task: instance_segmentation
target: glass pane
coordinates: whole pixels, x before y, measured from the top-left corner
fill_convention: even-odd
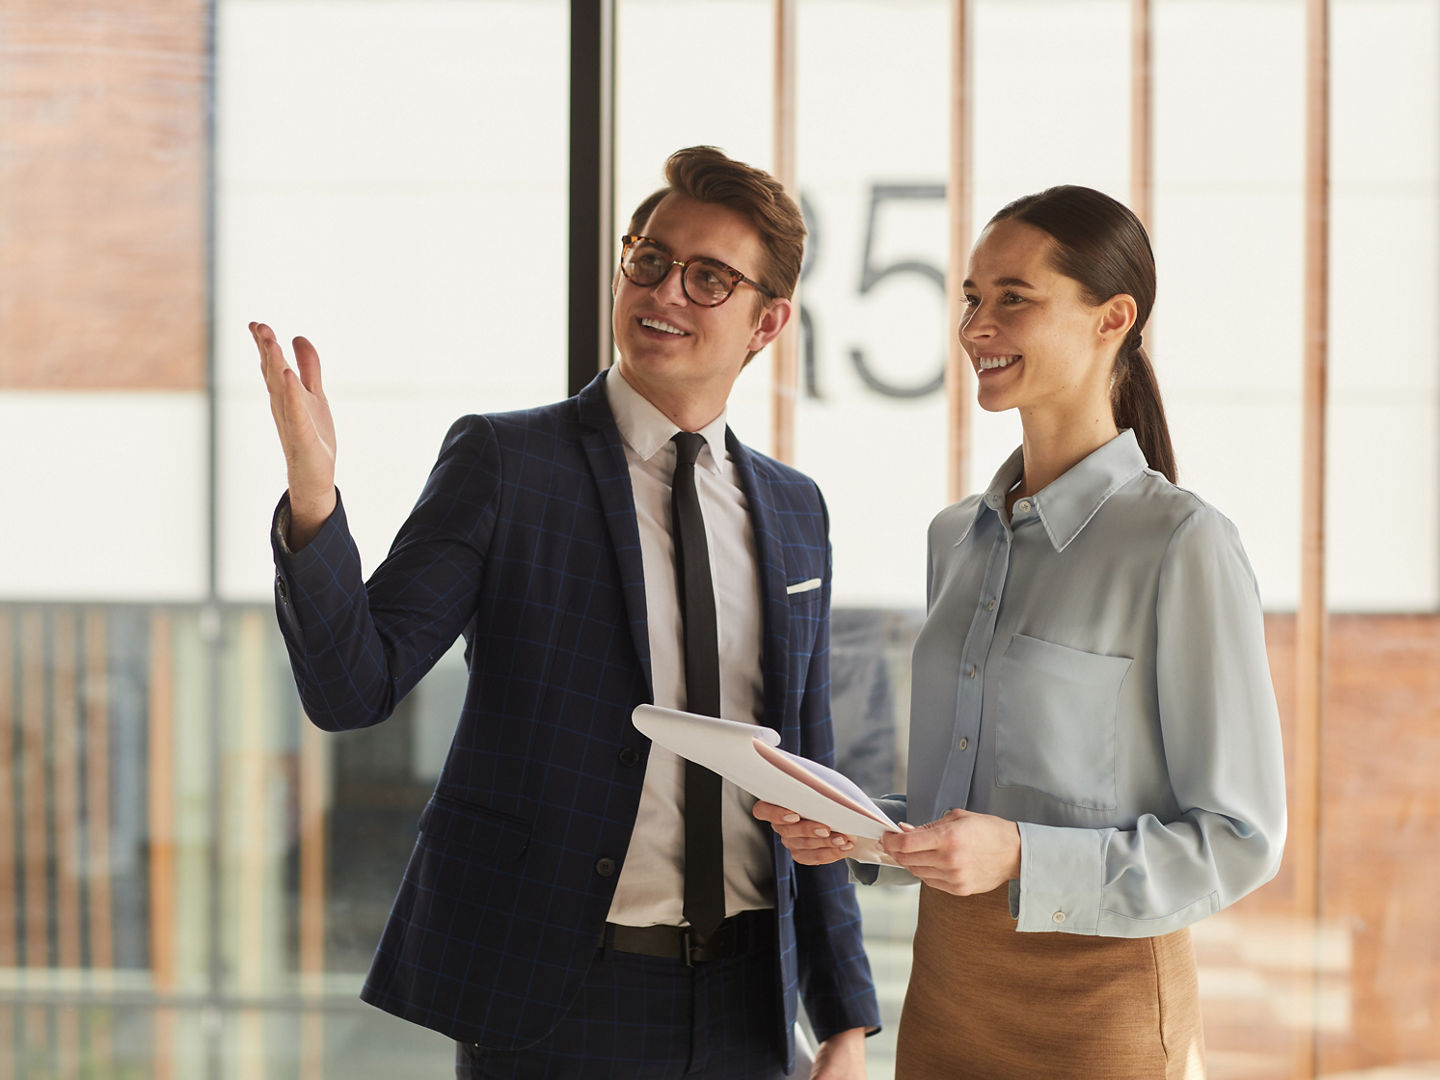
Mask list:
[[[450,1073],[450,1043],[356,999],[453,728],[466,671],[453,649],[384,726],[339,737],[318,731],[301,715],[271,607],[266,525],[285,478],[244,325],[254,317],[317,342],[340,427],[342,487],[367,568],[383,555],[457,414],[530,405],[563,396],[568,6],[560,0],[224,0],[212,9],[195,2],[113,18],[11,0],[0,44],[0,452],[7,519],[0,529],[0,1076],[354,1078]],[[1333,16],[1327,585],[1331,607],[1319,771],[1289,784],[1317,783],[1319,821],[1291,820],[1292,853],[1275,882],[1195,929],[1212,1079],[1440,1077],[1434,969],[1440,628],[1440,243],[1440,5],[1433,0],[1336,0]],[[950,2],[799,3],[798,183],[812,234],[804,277],[797,459],[828,496],[837,564],[831,674],[841,768],[875,794],[905,789],[911,645],[923,614],[925,524],[946,500],[944,408],[934,383],[949,336],[944,299]],[[1183,480],[1236,521],[1258,573],[1288,751],[1295,756],[1301,434],[1304,16],[1302,0],[1154,2],[1155,238],[1162,283],[1150,346],[1173,424]],[[976,226],[1012,196],[1064,181],[1127,194],[1130,4],[1124,0],[973,0]],[[772,157],[771,0],[626,0],[618,5],[617,221],[660,182],[659,164],[677,146],[710,142],[764,167]],[[870,889],[860,897],[887,1030],[867,1044],[871,1078],[889,1077],[915,922],[915,890]],[[731,421],[750,446],[769,449],[772,385],[765,355],[738,383]],[[1015,417],[975,412],[968,490],[979,488],[1020,437]],[[1316,848],[1315,908],[1298,912],[1297,849]],[[687,71],[724,88],[704,114],[685,91]],[[217,288],[203,295],[212,229]]]
[[[222,445],[220,511],[222,537],[253,537],[254,522],[267,520],[285,482],[269,410],[256,407],[256,355],[245,326],[254,319],[270,322],[281,341],[305,334],[318,348],[338,432],[339,482],[366,567],[378,562],[410,508],[450,423],[463,413],[506,410],[564,397],[566,384],[564,319],[568,174],[568,7],[560,0],[373,0],[369,2],[228,0],[220,6],[218,71],[216,356]],[[269,589],[269,555],[263,543],[221,543],[220,579],[226,597],[258,599]],[[519,249],[531,253],[520,277],[510,256]]]
[[[772,82],[774,29],[772,0],[616,0],[615,129],[615,246],[637,204],[663,184],[663,164],[672,151],[692,145],[715,145],[732,157],[765,169],[773,166]],[[767,453],[771,444],[770,398],[773,393],[769,352],[759,355],[733,386],[728,409],[730,425],[745,445]],[[708,109],[697,109],[688,89],[699,73],[715,89]],[[676,51],[682,41],[688,49]]]

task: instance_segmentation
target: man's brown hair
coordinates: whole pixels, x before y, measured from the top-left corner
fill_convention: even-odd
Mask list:
[[[640,234],[663,197],[675,191],[697,200],[724,206],[742,213],[759,232],[767,264],[755,270],[740,267],[778,297],[792,298],[799,279],[806,231],[801,212],[782,184],[767,172],[731,158],[715,147],[695,146],[678,150],[667,159],[664,172],[668,186],[657,190],[640,203],[630,219],[627,234]]]

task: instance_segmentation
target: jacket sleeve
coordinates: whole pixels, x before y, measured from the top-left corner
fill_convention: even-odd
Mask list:
[[[820,867],[794,865],[796,890],[795,919],[800,987],[808,1016],[817,1037],[822,1041],[841,1031],[860,1027],[879,1031],[880,1016],[868,960],[864,948],[859,907],[843,861]],[[832,559],[827,544],[826,569],[822,587],[820,628],[812,652],[801,709],[801,753],[826,765],[834,765],[834,742],[830,711],[829,658],[829,625]]]
[[[1180,814],[1172,821],[1143,814],[1132,829],[1087,829],[1021,824],[1022,860],[1018,891],[1012,886],[1012,908],[1021,931],[1053,931],[1139,938],[1170,932],[1225,907],[1272,878],[1278,869],[1286,832],[1285,786],[1279,721],[1265,646],[1261,607],[1253,573],[1232,523],[1207,506],[1185,519],[1173,534],[1161,569],[1155,615],[1157,622],[1156,686],[1166,768]]]
[[[311,542],[298,552],[290,552],[283,541],[289,511],[288,494],[281,499],[272,526],[272,545],[276,562],[275,597],[277,614],[303,707],[313,723],[326,730],[355,729],[381,722],[454,642],[474,614],[477,591],[497,513],[500,489],[500,453],[488,420],[472,415],[454,423],[417,503],[398,534],[387,557],[363,583],[359,553],[349,531],[343,501]]]

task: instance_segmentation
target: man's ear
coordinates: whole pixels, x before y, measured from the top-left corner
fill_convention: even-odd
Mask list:
[[[758,352],[775,339],[788,323],[793,313],[794,305],[790,300],[783,298],[775,298],[762,311],[747,348],[751,353]]]

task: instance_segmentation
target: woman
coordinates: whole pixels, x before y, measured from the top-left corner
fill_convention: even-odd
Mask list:
[[[882,802],[906,831],[884,838],[885,853],[922,884],[912,972],[898,1036],[898,1077],[1199,1077],[1205,1074],[1193,952],[1186,927],[1268,881],[1278,868],[1285,832],[1285,793],[1278,721],[1253,573],[1231,522],[1196,496],[1178,487],[1165,415],[1140,335],[1156,295],[1153,256],[1143,227],[1127,208],[1097,191],[1068,185],[1016,200],[991,219],[970,257],[961,335],[977,374],[982,408],[1019,411],[1024,439],[987,490],[943,511],[930,526],[929,613],[914,648],[909,794]],[[844,857],[852,841],[763,802],[755,814],[771,822],[799,863],[820,864]],[[867,883],[900,873],[856,864],[856,876]]]

